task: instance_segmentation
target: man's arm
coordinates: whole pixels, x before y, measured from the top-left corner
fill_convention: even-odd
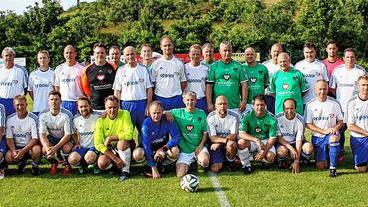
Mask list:
[[[206,85],[206,89],[205,91],[208,108],[209,113],[210,112],[214,110],[213,102],[212,101],[213,85],[212,83],[207,83]]]
[[[306,123],[306,127],[312,131],[313,132],[321,134],[328,134],[327,131],[321,128],[320,128],[313,123]]]
[[[242,113],[246,108],[247,101],[248,95],[248,86],[247,82],[243,82],[241,83],[242,95],[242,100],[239,106],[239,109]]]
[[[351,131],[356,132],[354,133],[360,134],[366,137],[368,136],[368,131],[360,127],[355,124],[351,123],[346,124],[348,125],[348,129]]]
[[[184,92],[187,86],[187,81],[181,81],[181,84],[180,84],[182,92]]]
[[[121,98],[121,91],[119,90],[114,90],[114,97],[115,95],[118,99],[119,101]]]

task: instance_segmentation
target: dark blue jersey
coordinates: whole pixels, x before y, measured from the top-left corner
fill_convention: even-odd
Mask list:
[[[141,134],[142,138],[141,142],[145,153],[146,158],[150,166],[153,167],[157,165],[154,161],[154,157],[153,152],[166,145],[169,149],[173,147],[178,146],[180,140],[180,136],[179,131],[175,122],[169,122],[163,117],[159,123],[154,123],[150,117],[148,117],[143,121]],[[169,134],[172,137],[169,140]]]

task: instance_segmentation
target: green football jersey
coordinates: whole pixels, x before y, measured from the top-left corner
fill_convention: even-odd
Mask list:
[[[279,70],[273,74],[270,85],[269,90],[271,93],[275,94],[276,99],[275,102],[275,114],[283,112],[283,103],[285,99],[291,98],[295,100],[297,104],[297,113],[303,114],[303,104],[302,93],[308,91],[308,86],[302,73],[298,70],[292,68],[286,72]]]
[[[179,127],[181,136],[179,145],[181,152],[190,153],[194,152],[196,148],[200,143],[204,132],[207,132],[206,115],[204,111],[199,109],[195,109],[192,113],[188,112],[185,108],[180,108],[176,109],[173,109],[170,111],[173,116],[175,121]]]
[[[238,108],[240,103],[240,84],[249,81],[244,71],[244,67],[237,61],[233,60],[226,64],[220,60],[212,64],[211,64],[207,83],[214,83],[213,90],[213,102],[218,96],[223,95],[227,98],[228,104],[228,108],[231,109]]]
[[[249,81],[248,82],[248,93],[247,104],[251,104],[253,99],[255,96],[260,94],[264,95],[265,93],[265,88],[267,88],[269,84],[269,74],[267,69],[264,65],[257,63],[256,64],[256,65],[251,67],[245,64],[244,63],[244,68]]]
[[[254,110],[251,111],[251,112],[245,115],[240,124],[240,130],[238,131],[242,131],[246,132],[252,136],[256,137],[262,140],[274,137],[276,137],[277,133],[277,124],[276,120],[270,113],[266,112],[266,114],[262,117],[257,117]]]

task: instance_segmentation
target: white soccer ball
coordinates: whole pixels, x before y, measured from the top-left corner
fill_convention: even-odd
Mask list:
[[[199,179],[196,175],[190,174],[188,174],[182,177],[180,185],[183,190],[187,192],[195,192],[199,187]]]

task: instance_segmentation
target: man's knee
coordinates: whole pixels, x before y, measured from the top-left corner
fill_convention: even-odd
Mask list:
[[[32,158],[36,158],[36,159],[41,157],[41,152],[42,150],[40,145],[37,145],[33,146],[31,150]]]
[[[215,173],[221,172],[219,171],[222,169],[223,165],[223,163],[215,163],[217,164],[213,164],[210,166],[210,170]]]
[[[275,162],[274,161],[275,156],[276,156],[274,152],[270,151],[269,150],[266,154],[266,158],[267,162],[271,163]]]
[[[73,145],[73,144],[69,142],[67,143],[63,146],[62,147],[62,153],[67,154],[68,154],[72,151]]]
[[[69,155],[68,159],[68,163],[71,165],[78,165],[80,163],[81,157],[77,152],[73,152]]]
[[[303,153],[307,155],[311,155],[312,154],[314,149],[313,150],[313,145],[310,143],[308,142],[303,144],[302,149]]]
[[[14,161],[13,155],[12,155],[10,151],[7,151],[5,155],[5,161],[8,163],[13,163]],[[4,157],[2,152],[1,154],[0,152],[0,160]]]
[[[168,151],[168,155],[171,159],[176,160],[178,158],[180,151],[178,147],[173,147]]]
[[[92,151],[88,151],[84,157],[85,160],[88,165],[93,164],[95,163],[97,158],[97,154],[96,153]]]
[[[250,143],[247,141],[243,139],[239,139],[237,143],[238,143],[238,147],[241,151],[242,150],[246,148],[250,148]]]
[[[109,168],[110,168],[110,167],[112,164],[111,160],[105,155],[101,155],[98,159],[98,166],[101,170],[105,170]]]
[[[205,168],[209,166],[209,162],[210,162],[209,158],[209,154],[204,152],[200,152],[202,153],[199,153],[198,158],[198,164]]]
[[[322,170],[327,169],[327,161],[319,161],[321,162],[317,162],[316,165],[317,169]]]
[[[283,158],[287,157],[289,152],[288,153],[288,149],[284,146],[279,146],[277,149],[277,156],[281,158]]]
[[[237,146],[235,141],[231,141],[229,140],[226,145],[226,154],[228,157],[232,157],[235,156],[237,150]]]
[[[145,160],[145,156],[144,151],[142,148],[138,147],[139,148],[134,149],[133,154],[133,158],[136,162],[141,163]]]
[[[121,151],[127,150],[130,146],[130,141],[123,140],[119,140],[117,144],[117,149],[119,150],[123,150]]]
[[[183,163],[180,163],[176,165],[176,173],[177,177],[181,178],[182,177],[187,174],[189,166]]]

